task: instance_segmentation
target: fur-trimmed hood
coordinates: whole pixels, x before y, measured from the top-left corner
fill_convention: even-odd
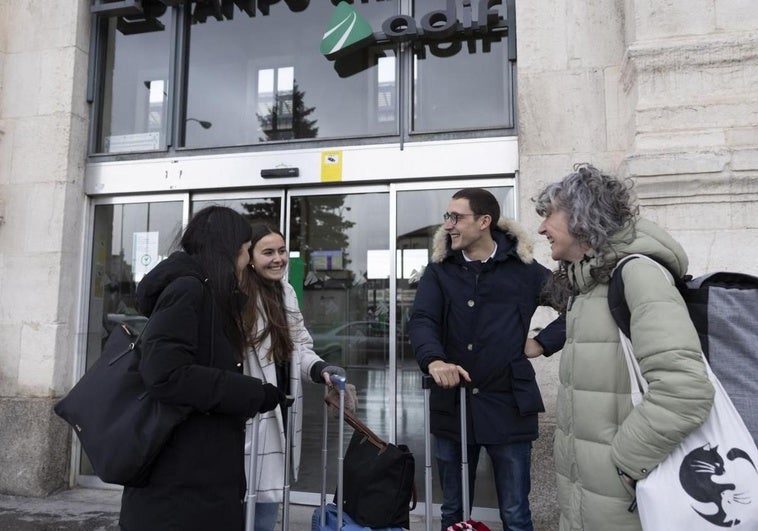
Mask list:
[[[515,220],[507,218],[500,218],[497,224],[497,228],[507,236],[515,241],[515,249],[516,253],[522,262],[527,264],[533,262],[534,258],[533,254],[534,242],[526,230],[518,223]],[[436,232],[433,239],[433,245],[432,262],[436,263],[440,263],[447,257],[450,252],[450,239],[442,224]]]

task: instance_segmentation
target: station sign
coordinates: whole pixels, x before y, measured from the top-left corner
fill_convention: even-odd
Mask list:
[[[507,22],[493,7],[501,4],[503,0],[464,0],[459,13],[455,0],[446,0],[446,8],[431,11],[421,15],[418,21],[409,15],[396,15],[388,18],[383,22],[381,31],[375,33],[371,26],[359,12],[347,0],[342,0],[337,4],[331,20],[325,31],[320,48],[321,53],[331,60],[369,46],[407,42],[430,43],[460,39],[507,34],[508,28]]]

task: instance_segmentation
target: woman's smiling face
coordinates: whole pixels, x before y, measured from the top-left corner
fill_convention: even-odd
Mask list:
[[[251,264],[258,275],[265,279],[273,281],[277,281],[282,279],[286,273],[288,261],[288,252],[283,239],[279,234],[271,233],[261,238],[257,243],[252,250]]]
[[[539,228],[539,233],[545,236],[551,244],[552,258],[555,260],[560,260],[570,262],[580,261],[585,254],[589,249],[589,246],[580,242],[570,233],[568,225],[568,215],[564,210],[556,209],[544,218]]]

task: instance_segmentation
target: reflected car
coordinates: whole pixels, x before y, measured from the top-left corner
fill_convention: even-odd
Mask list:
[[[317,353],[326,361],[346,366],[374,364],[387,364],[389,357],[389,324],[385,322],[371,321],[352,321],[327,330],[312,333],[313,343],[313,350]]]

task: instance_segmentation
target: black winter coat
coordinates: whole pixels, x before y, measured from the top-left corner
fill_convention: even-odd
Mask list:
[[[409,325],[410,340],[420,367],[427,374],[430,361],[441,360],[459,365],[469,372],[472,382],[467,395],[468,443],[501,444],[535,440],[538,435],[538,412],[545,411],[532,364],[523,352],[532,317],[540,303],[543,287],[551,272],[533,259],[530,243],[524,231],[512,220],[501,220],[494,234],[497,250],[495,256],[478,267],[467,262],[460,251],[451,251],[448,236],[441,228],[437,233],[432,261],[427,267],[419,284]],[[459,390],[433,387],[431,395],[431,432],[436,435],[460,441]],[[548,355],[562,348],[565,338],[565,319],[560,316],[535,337]]]
[[[140,368],[149,393],[163,403],[190,406],[193,411],[188,419],[177,427],[168,443],[158,457],[147,484],[139,488],[124,488],[119,525],[126,531],[242,531],[244,524],[241,502],[245,494],[244,441],[245,420],[257,413],[264,396],[261,380],[243,375],[240,356],[224,332],[221,316],[212,299],[199,264],[185,252],[177,252],[156,266],[139,284],[137,294],[140,308],[150,318],[142,335],[143,355]]]

